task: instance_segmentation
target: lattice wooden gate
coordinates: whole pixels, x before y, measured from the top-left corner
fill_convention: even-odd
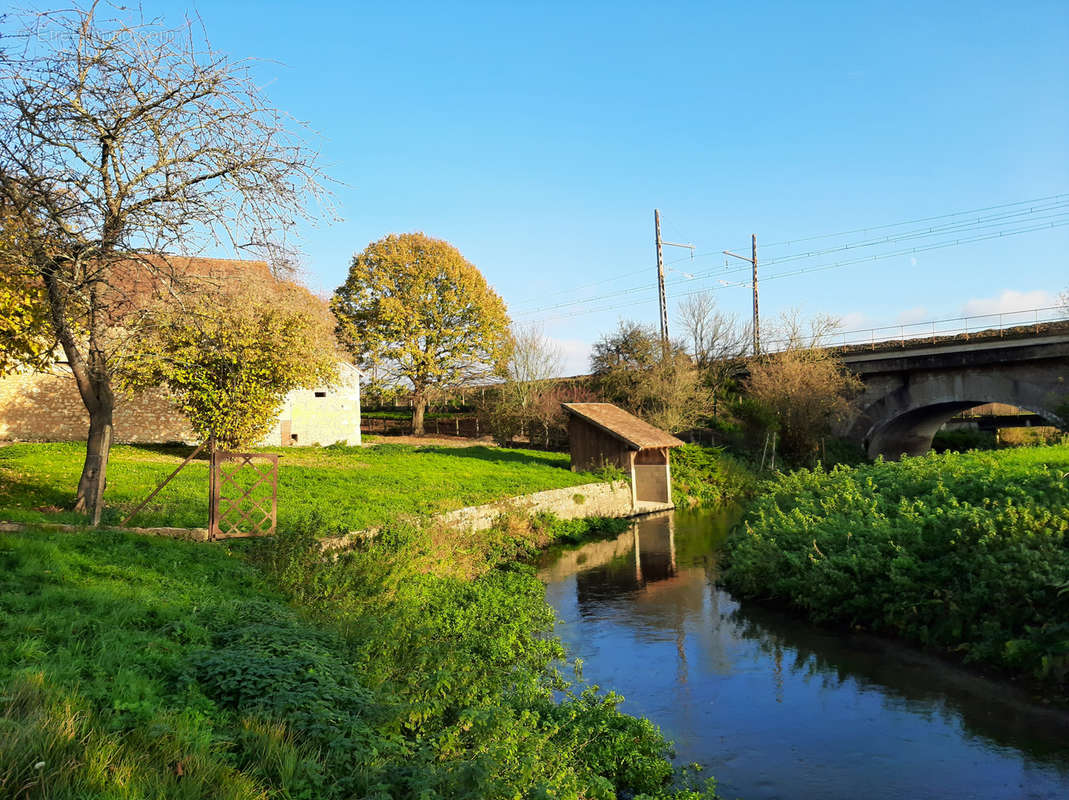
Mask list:
[[[209,536],[213,539],[271,535],[275,533],[277,522],[277,492],[278,454],[244,453],[216,450],[211,453],[210,481]]]

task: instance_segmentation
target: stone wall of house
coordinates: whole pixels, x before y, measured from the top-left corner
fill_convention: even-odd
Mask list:
[[[350,365],[342,363],[339,367],[339,378],[333,385],[318,387],[313,390],[296,390],[287,395],[276,423],[260,443],[264,446],[295,446],[320,445],[325,446],[339,442],[355,446],[361,444],[360,389],[359,372]]]
[[[0,441],[85,441],[89,420],[72,375],[60,366],[48,373],[23,372],[0,378]],[[192,442],[194,435],[185,416],[177,408],[164,390],[149,390],[130,397],[118,396],[114,416],[113,441],[118,442],[141,443]]]
[[[58,367],[47,373],[22,372],[0,378],[0,441],[85,441],[89,420],[72,375],[64,368]],[[342,364],[342,376],[337,385],[293,392],[288,395],[274,427],[259,443],[264,446],[330,444],[340,441],[353,445],[360,445],[360,399],[359,372]],[[169,394],[160,388],[117,397],[114,421],[113,441],[117,443],[144,443],[193,442],[197,439],[185,415],[175,407]]]

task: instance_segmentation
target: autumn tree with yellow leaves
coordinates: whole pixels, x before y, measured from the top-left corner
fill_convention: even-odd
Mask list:
[[[295,281],[248,280],[223,292],[193,294],[183,306],[160,303],[145,316],[148,322],[137,336],[137,343],[126,360],[118,384],[130,391],[161,385],[168,389],[201,441],[212,441],[227,447],[254,444],[270,430],[289,391],[329,384],[337,377],[337,363],[341,356],[334,335],[334,320],[325,303]]]
[[[9,208],[5,207],[0,210],[0,377],[23,366],[44,367],[50,361],[54,346],[54,338],[48,316],[48,307],[43,284],[32,271],[19,268],[17,259],[8,257],[8,253],[21,247],[22,238],[19,219]]]
[[[450,243],[418,233],[392,234],[372,244],[353,258],[347,280],[336,292],[330,305],[338,319],[339,338],[347,347],[373,387],[400,387],[410,390],[414,401],[413,433],[423,435],[425,410],[434,392],[487,380],[503,373],[512,348],[507,311],[503,300],[489,287],[481,273]]]

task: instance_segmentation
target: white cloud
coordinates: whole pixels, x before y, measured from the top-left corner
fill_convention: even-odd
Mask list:
[[[546,336],[552,345],[558,348],[562,355],[562,376],[572,376],[590,373],[590,355],[592,347],[589,342],[573,339],[562,339]]]
[[[900,325],[907,325],[927,321],[932,318],[928,309],[922,305],[904,310],[895,317],[895,322]]]
[[[839,318],[839,331],[846,332],[871,327],[871,324],[867,315],[861,312],[850,312]]]
[[[996,297],[970,299],[962,307],[962,315],[969,316],[990,315],[1011,313],[1030,309],[1054,306],[1058,304],[1058,299],[1056,295],[1046,290],[1037,290],[1025,292],[1007,289]]]

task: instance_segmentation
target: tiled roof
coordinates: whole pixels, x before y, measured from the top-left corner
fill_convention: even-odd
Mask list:
[[[651,425],[618,407],[608,403],[563,403],[563,408],[568,412],[586,421],[626,443],[633,449],[639,450],[649,448],[672,447],[683,446],[683,442],[670,434]]]

